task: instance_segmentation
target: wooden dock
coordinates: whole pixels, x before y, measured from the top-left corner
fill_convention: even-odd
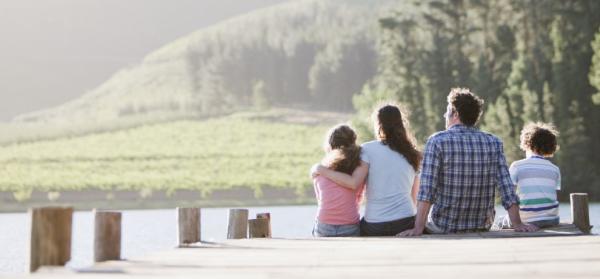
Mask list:
[[[41,278],[243,278],[283,278],[287,279],[302,278],[453,278],[600,278],[600,236],[584,235],[571,225],[557,230],[548,230],[530,234],[504,232],[421,237],[417,238],[329,238],[307,239],[252,239],[228,240],[221,243],[196,243],[187,248],[179,248],[149,255],[139,258],[99,263],[92,267],[79,270],[45,267],[26,277]]]
[[[573,224],[565,224],[531,233],[519,233],[509,230],[462,234],[432,235],[410,238],[380,237],[285,239],[271,238],[271,213],[258,213],[255,219],[248,219],[248,209],[230,209],[227,240],[219,243],[195,242],[200,239],[200,208],[178,208],[179,248],[138,258],[122,260],[110,260],[121,258],[120,213],[97,211],[95,226],[95,258],[98,263],[92,267],[75,270],[62,267],[70,257],[72,208],[43,208],[31,210],[32,221],[31,256],[30,270],[35,273],[23,277],[46,278],[185,278],[193,277],[212,278],[303,278],[437,278],[545,278],[600,278],[600,237],[591,234],[587,193],[572,193],[571,198]]]

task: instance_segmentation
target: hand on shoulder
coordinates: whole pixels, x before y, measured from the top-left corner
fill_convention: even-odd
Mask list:
[[[323,168],[326,168],[319,163],[317,163],[313,165],[310,170],[310,176],[311,178],[315,178],[320,175]]]

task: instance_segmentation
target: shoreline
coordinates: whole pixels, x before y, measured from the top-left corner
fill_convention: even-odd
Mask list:
[[[57,192],[33,191],[28,199],[24,201],[18,201],[12,192],[0,192],[0,213],[18,213],[27,212],[29,208],[51,206],[72,206],[77,211],[96,209],[132,210],[159,209],[182,207],[199,207],[203,208],[226,207],[259,206],[313,205],[317,204],[312,189],[306,189],[300,193],[293,188],[262,187],[261,194],[258,198],[253,189],[246,187],[235,187],[235,188],[220,190],[205,194],[200,191],[187,190],[167,191],[116,191],[94,190]]]

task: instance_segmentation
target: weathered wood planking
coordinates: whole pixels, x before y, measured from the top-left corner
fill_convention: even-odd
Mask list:
[[[36,208],[30,209],[31,223],[30,254],[30,271],[33,272],[42,266],[63,266],[70,260],[71,254],[72,221],[73,215],[73,207],[46,207],[44,208]]]
[[[449,236],[410,238],[331,238],[309,239],[254,239],[228,240],[221,243],[202,243],[193,248],[185,248],[156,253],[141,258],[124,261],[107,262],[79,271],[45,268],[39,273],[31,275],[38,278],[163,278],[168,277],[185,278],[192,277],[197,278],[361,278],[512,278],[600,278],[600,237],[592,235],[573,237],[569,236],[512,238],[470,238],[456,239]]]
[[[511,229],[506,229],[495,231],[484,232],[476,233],[461,233],[457,234],[435,235],[424,235],[423,238],[446,239],[480,238],[508,238],[531,237],[542,237],[565,236],[578,236],[585,235],[585,233],[581,232],[575,225],[571,224],[559,224],[561,225],[549,228],[542,229],[536,232],[531,232],[527,233],[521,232],[515,232]]]

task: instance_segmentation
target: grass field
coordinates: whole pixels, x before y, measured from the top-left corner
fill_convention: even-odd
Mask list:
[[[299,193],[311,185],[307,170],[322,157],[321,145],[324,134],[330,125],[343,119],[338,116],[319,117],[317,113],[299,113],[295,111],[272,111],[263,113],[240,113],[225,117],[205,120],[183,120],[143,126],[112,132],[10,145],[0,147],[0,191],[12,191],[18,199],[26,200],[29,193],[34,190],[53,192],[94,189],[110,191],[154,191],[197,190],[203,193],[240,186],[252,188],[257,196],[261,196],[261,187],[266,186],[295,188]]]

